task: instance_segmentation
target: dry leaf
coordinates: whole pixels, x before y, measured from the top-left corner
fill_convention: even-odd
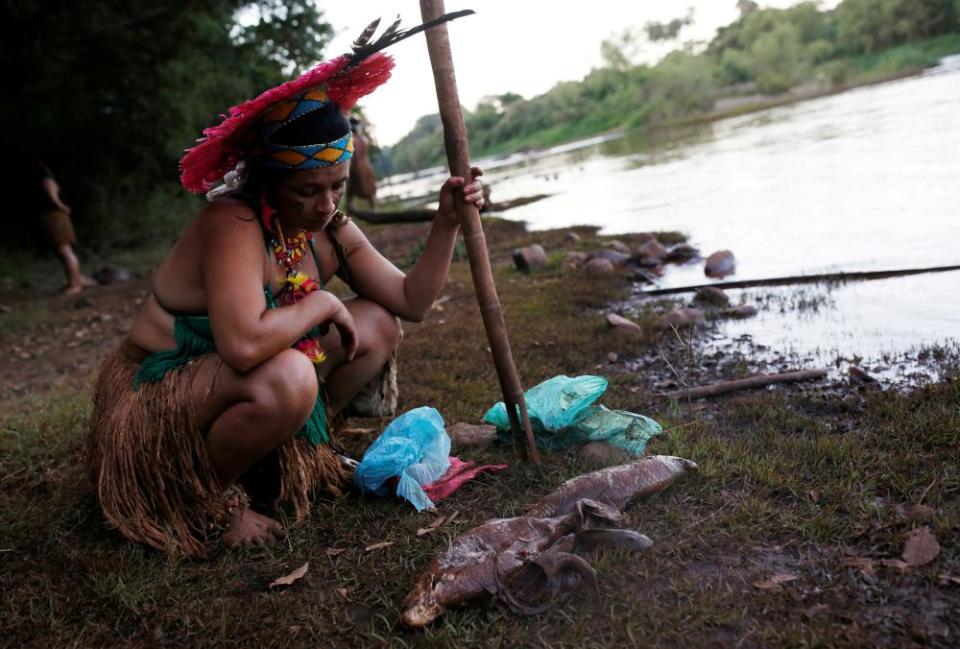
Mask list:
[[[960,576],[957,576],[945,574],[942,574],[938,576],[939,585],[943,586],[952,585],[956,586],[960,586]]]
[[[814,489],[809,491],[808,494],[809,499],[814,503],[819,503],[821,499],[820,492]]]
[[[442,525],[447,518],[444,516],[438,516],[427,526],[423,528],[418,529],[416,533],[417,537],[423,536],[438,529]]]
[[[346,601],[350,601],[349,594],[349,590],[344,587],[339,588],[334,589],[338,595]]]
[[[758,581],[753,584],[757,589],[768,590],[776,588],[780,585],[798,579],[798,575],[786,574],[777,574],[765,580]]]
[[[324,550],[324,554],[328,557],[334,557],[339,555],[346,551],[346,548],[339,548],[329,547]]]
[[[896,513],[901,519],[918,522],[923,521],[928,521],[933,519],[936,513],[935,509],[926,505],[919,504],[915,505],[897,505],[895,508]]]
[[[911,569],[911,565],[902,560],[896,559],[883,559],[879,561],[880,565],[887,567],[894,568],[902,572],[906,572]]]
[[[913,567],[925,565],[931,562],[939,555],[940,549],[939,543],[929,527],[924,526],[913,530],[908,537],[903,550],[902,556],[905,562]]]
[[[310,563],[306,562],[304,564],[287,575],[276,579],[269,584],[269,588],[275,588],[281,586],[289,586],[304,577],[308,570],[309,564]]]
[[[365,550],[370,551],[385,548],[393,545],[396,542],[388,541],[383,541],[385,542],[380,542],[366,547]]]
[[[850,567],[857,568],[865,575],[869,577],[875,577],[876,573],[874,568],[872,559],[865,557],[846,557],[840,562],[844,565]]]

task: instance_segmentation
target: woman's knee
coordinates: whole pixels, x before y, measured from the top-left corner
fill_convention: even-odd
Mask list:
[[[251,377],[255,383],[254,390],[254,400],[260,402],[266,408],[278,415],[288,415],[294,419],[305,419],[312,410],[318,394],[318,381],[313,363],[302,353],[293,349],[285,349],[255,370],[256,376]]]
[[[361,337],[361,344],[369,351],[379,351],[389,355],[398,345],[402,335],[400,320],[384,307],[371,301],[365,310],[364,317],[364,330],[366,335]]]

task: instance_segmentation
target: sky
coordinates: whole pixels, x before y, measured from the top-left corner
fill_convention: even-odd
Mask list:
[[[709,40],[718,28],[737,19],[736,0],[592,0],[588,2],[564,0],[446,0],[446,12],[472,8],[477,14],[458,19],[448,25],[461,104],[471,110],[482,97],[513,92],[528,98],[541,94],[561,81],[582,79],[591,69],[601,66],[600,42],[628,27],[640,28],[648,21],[667,21],[684,15],[692,7],[695,22],[681,34],[681,40]],[[392,145],[410,131],[419,117],[437,112],[436,94],[424,37],[419,34],[388,49],[397,63],[390,82],[360,102],[371,124],[374,141],[383,146]],[[370,21],[382,16],[381,27],[389,25],[399,12],[403,28],[422,23],[416,0],[375,0],[331,2],[317,0],[326,20],[332,24],[336,34],[324,53],[330,57],[349,50],[350,44]],[[761,0],[762,7],[787,7],[796,0]],[[640,54],[642,58],[655,59],[666,52],[652,49]],[[838,2],[829,0],[824,5],[831,6]]]

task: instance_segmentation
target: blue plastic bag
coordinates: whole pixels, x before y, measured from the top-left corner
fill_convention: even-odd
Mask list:
[[[595,403],[607,389],[607,380],[599,376],[585,375],[577,377],[558,376],[547,380],[525,392],[525,399],[529,418],[538,446],[552,450],[582,445],[592,441],[603,441],[623,449],[637,456],[642,455],[650,437],[662,433],[662,427],[655,421],[643,415],[619,410],[610,410]],[[504,403],[500,401],[488,410],[482,420],[497,427],[502,440],[509,441],[510,424]]]
[[[393,477],[399,477],[396,494],[412,503],[418,511],[434,507],[433,503],[426,495],[420,486],[433,482],[443,476],[449,468],[450,438],[445,431],[444,422],[439,412],[433,407],[421,407],[406,412],[388,425],[384,431],[366,451],[354,474],[355,485],[362,491],[369,491],[381,496],[389,494],[388,480]]]
[[[530,389],[524,394],[528,417],[533,433],[556,432],[571,425],[590,406],[601,397],[607,388],[608,382],[604,377],[588,375],[571,377],[560,375],[547,380]],[[504,402],[499,402],[488,410],[482,420],[494,425],[501,430],[509,430],[510,424]]]

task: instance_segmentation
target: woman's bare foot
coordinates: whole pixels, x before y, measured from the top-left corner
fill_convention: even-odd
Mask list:
[[[268,543],[279,539],[284,533],[283,527],[275,520],[252,510],[248,506],[235,510],[232,514],[232,519],[228,529],[222,537],[223,543],[230,548],[246,547]]]
[[[83,285],[75,285],[69,284],[60,290],[65,295],[74,295],[78,294],[83,291]]]

